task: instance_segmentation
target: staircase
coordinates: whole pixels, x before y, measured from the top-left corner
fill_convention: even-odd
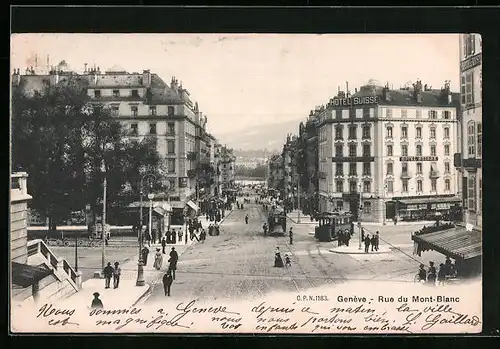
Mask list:
[[[28,254],[28,260],[26,264],[52,270],[52,274],[46,277],[39,282],[39,295],[40,301],[55,301],[66,298],[77,292],[81,287],[81,276],[70,266],[66,260],[58,257],[53,253],[43,240],[38,239],[27,242]],[[32,297],[31,290],[21,289],[12,289],[13,299],[19,302],[23,302]]]

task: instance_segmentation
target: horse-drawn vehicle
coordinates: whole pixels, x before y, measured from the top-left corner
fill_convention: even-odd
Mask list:
[[[315,228],[315,238],[323,242],[327,242],[337,240],[340,233],[338,232],[348,230],[351,235],[353,232],[353,217],[351,213],[345,212],[323,212],[316,217],[319,223],[319,226]]]
[[[284,236],[286,231],[286,223],[287,217],[282,207],[277,206],[273,206],[268,212],[268,235],[275,236]]]

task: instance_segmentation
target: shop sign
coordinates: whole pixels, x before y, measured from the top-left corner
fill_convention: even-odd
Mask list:
[[[480,53],[476,55],[475,55],[464,61],[460,63],[460,68],[462,72],[469,70],[481,64],[482,62],[482,54]]]
[[[399,161],[403,162],[416,161],[438,161],[438,157],[436,156],[404,156],[399,158]]]

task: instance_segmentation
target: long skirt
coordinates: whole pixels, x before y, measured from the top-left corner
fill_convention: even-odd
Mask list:
[[[161,268],[163,260],[163,257],[161,256],[156,256],[155,259],[153,267],[158,270]]]

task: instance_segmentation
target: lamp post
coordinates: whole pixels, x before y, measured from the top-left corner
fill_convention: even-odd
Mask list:
[[[105,264],[105,255],[106,225],[106,214],[107,186],[107,176],[105,172],[104,179],[103,200],[102,227],[102,231],[101,235],[102,239],[102,248],[101,263],[102,267],[101,270],[104,270]]]
[[[138,268],[136,286],[145,286],[144,271],[144,262],[142,257],[143,241],[143,199],[142,201],[143,195],[143,182],[145,178],[149,177],[156,180],[156,176],[152,174],[146,174],[141,178],[140,183],[140,211],[139,244]]]
[[[362,185],[360,182],[359,187],[359,198],[358,217],[358,222],[359,238],[359,242],[358,249],[361,250],[362,248],[362,228],[361,219],[362,211],[362,195],[361,193]]]
[[[149,217],[149,237],[152,238],[152,215],[153,203],[154,195],[153,193],[149,193],[148,196],[149,201],[150,199]]]

